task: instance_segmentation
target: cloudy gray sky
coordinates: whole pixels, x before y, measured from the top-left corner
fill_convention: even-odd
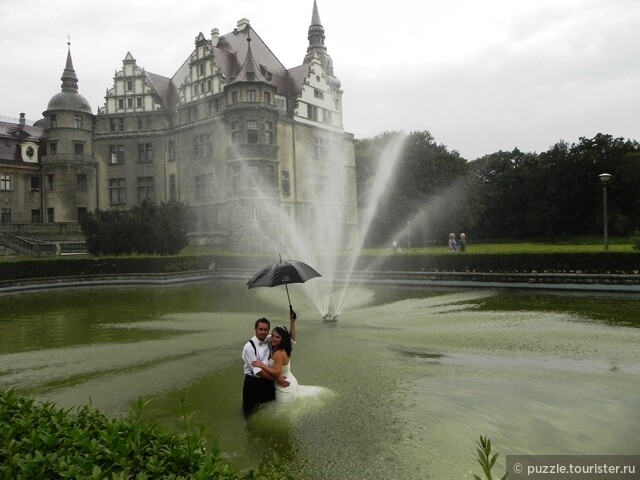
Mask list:
[[[366,0],[317,0],[326,36],[325,42],[344,91],[344,127],[358,138],[370,137],[388,130],[428,130],[440,142],[470,160],[500,150],[544,151],[561,139],[572,143],[600,132],[640,141],[640,3],[636,0],[396,0],[392,2]],[[224,34],[233,30],[238,19],[245,17],[287,69],[301,64],[306,51],[313,0],[150,0],[31,0],[23,2],[0,1],[0,49],[2,56],[0,116],[17,118],[21,111],[31,120],[39,119],[50,98],[59,91],[69,35],[80,91],[96,111],[128,51],[146,71],[171,77],[192,51],[194,39],[200,31],[208,37],[215,26]]]

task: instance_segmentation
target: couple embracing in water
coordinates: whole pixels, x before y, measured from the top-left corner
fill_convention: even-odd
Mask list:
[[[255,335],[245,344],[242,353],[244,363],[243,412],[246,418],[260,405],[275,400],[279,402],[288,402],[296,399],[298,395],[298,383],[295,377],[290,373],[290,360],[292,348],[296,335],[295,325],[297,318],[296,313],[291,309],[289,316],[290,325],[288,330],[285,326],[276,326],[272,332],[269,320],[263,317],[255,321]]]

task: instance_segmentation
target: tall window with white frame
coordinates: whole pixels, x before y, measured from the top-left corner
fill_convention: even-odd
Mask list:
[[[258,124],[257,120],[247,120],[246,124],[247,136],[247,143],[254,144],[258,143]]]
[[[154,191],[154,177],[150,176],[137,177],[138,198],[138,202],[143,202],[145,201],[154,202],[155,198]]]
[[[0,216],[0,223],[6,224],[10,224],[11,222],[11,215],[12,213],[11,208],[2,208]]]
[[[12,187],[12,179],[10,174],[0,174],[0,191],[11,191]]]
[[[126,203],[126,178],[109,178],[109,201],[111,205],[120,205]]]

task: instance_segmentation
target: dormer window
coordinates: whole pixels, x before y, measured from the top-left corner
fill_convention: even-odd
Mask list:
[[[324,99],[324,92],[320,90],[316,89],[314,89],[314,97],[320,99]]]

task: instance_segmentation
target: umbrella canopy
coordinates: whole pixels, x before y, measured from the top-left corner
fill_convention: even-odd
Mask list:
[[[262,269],[255,274],[246,284],[248,288],[263,287],[269,287],[285,285],[289,302],[290,311],[292,311],[291,303],[287,285],[294,283],[303,283],[313,278],[321,276],[322,275],[310,266],[303,262],[295,260],[283,260],[280,257],[279,261]]]

